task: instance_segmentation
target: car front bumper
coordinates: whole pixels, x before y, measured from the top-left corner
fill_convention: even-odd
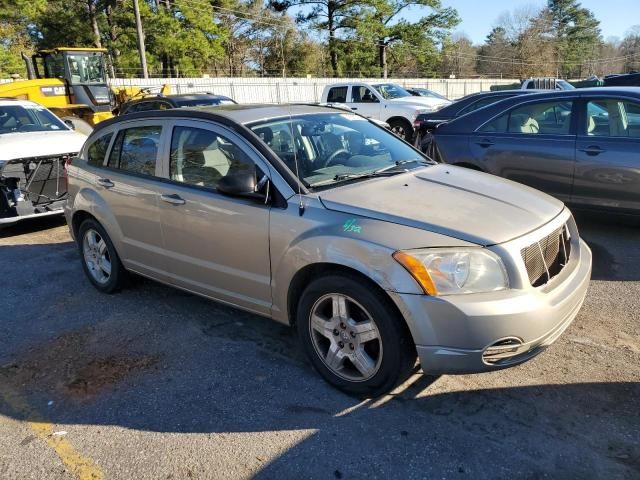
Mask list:
[[[577,314],[585,298],[591,274],[592,254],[585,242],[579,239],[579,254],[570,272],[551,290],[534,289],[508,290],[483,294],[431,297],[424,295],[390,293],[407,322],[412,333],[423,370],[430,374],[460,374],[485,372],[520,364],[532,358],[554,342],[569,326]]]

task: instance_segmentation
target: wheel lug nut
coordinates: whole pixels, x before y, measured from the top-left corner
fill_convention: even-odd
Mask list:
[[[343,323],[340,323],[340,327],[343,329],[347,328],[345,327],[347,326]]]
[[[340,348],[344,348],[344,343],[340,341],[339,343],[338,341],[338,344]]]
[[[350,330],[350,335],[353,339],[354,338],[356,337],[355,332],[351,331]]]
[[[350,343],[349,346],[351,350],[354,350],[354,344],[352,343]]]
[[[334,329],[333,332],[333,333],[336,337],[339,333],[337,329]]]

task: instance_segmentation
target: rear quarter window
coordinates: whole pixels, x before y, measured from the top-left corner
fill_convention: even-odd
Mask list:
[[[102,166],[104,162],[105,156],[112,137],[114,133],[109,133],[99,138],[92,143],[89,147],[87,153],[87,160],[88,164],[95,166]]]

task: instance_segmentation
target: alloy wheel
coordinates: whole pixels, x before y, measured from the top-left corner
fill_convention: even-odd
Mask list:
[[[83,257],[88,270],[94,280],[100,284],[107,284],[111,275],[111,262],[106,242],[96,230],[90,228],[84,233],[83,244]]]
[[[319,298],[311,308],[309,327],[313,346],[316,352],[325,365],[336,375],[346,380],[360,382],[370,379],[377,373],[381,365],[383,352],[380,333],[374,320],[364,307],[349,296],[335,293],[330,293]]]

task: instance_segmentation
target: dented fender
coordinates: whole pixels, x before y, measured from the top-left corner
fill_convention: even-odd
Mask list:
[[[406,270],[392,258],[392,254],[399,249],[449,246],[471,246],[469,243],[439,234],[415,228],[364,217],[327,210],[317,198],[307,197],[303,215],[299,215],[297,201],[290,202],[286,210],[272,209],[270,227],[272,270],[273,319],[289,324],[288,299],[290,285],[296,274],[304,268],[315,264],[334,265],[351,269],[362,274],[386,291],[410,294],[423,294],[422,290]],[[292,236],[293,231],[299,234]]]

